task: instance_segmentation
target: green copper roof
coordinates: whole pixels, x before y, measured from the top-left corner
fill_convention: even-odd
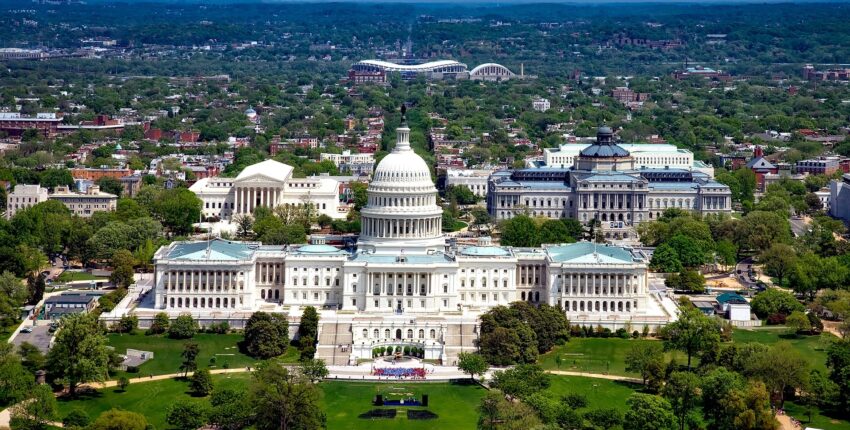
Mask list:
[[[552,260],[558,262],[583,263],[632,263],[634,260],[630,250],[621,247],[611,246],[600,244],[595,244],[588,242],[579,242],[565,245],[551,246],[546,248],[547,252]]]
[[[256,245],[240,242],[234,242],[218,239],[209,241],[185,242],[176,244],[166,257],[170,259],[189,260],[241,260],[250,259],[256,249]]]

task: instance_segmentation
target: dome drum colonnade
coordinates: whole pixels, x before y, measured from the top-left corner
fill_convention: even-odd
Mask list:
[[[368,187],[368,203],[361,211],[361,221],[362,227],[360,246],[364,249],[374,250],[380,248],[399,246],[402,238],[405,248],[428,248],[438,250],[444,248],[444,240],[442,236],[442,209],[437,203],[437,191],[431,179],[430,169],[423,159],[411,149],[409,140],[410,130],[404,123],[397,131],[397,144],[391,153],[381,160]]]

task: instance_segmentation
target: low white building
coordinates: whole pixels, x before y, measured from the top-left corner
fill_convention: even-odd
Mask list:
[[[348,172],[352,174],[362,174],[371,175],[373,170],[375,161],[374,154],[370,153],[356,153],[352,154],[350,150],[344,150],[341,154],[331,153],[320,153],[320,161],[330,160],[342,172]]]
[[[551,104],[549,100],[545,98],[538,98],[533,99],[532,103],[532,107],[535,111],[542,112],[546,112],[551,108]]]
[[[93,185],[88,187],[85,192],[81,193],[72,191],[66,186],[61,186],[57,187],[54,193],[50,194],[49,199],[60,201],[73,213],[81,217],[91,217],[94,212],[116,211],[118,196],[101,191],[99,186]]]
[[[279,206],[300,206],[311,205],[318,214],[324,214],[336,219],[345,219],[349,206],[340,203],[340,185],[337,180],[325,177],[293,178],[291,166],[272,160],[267,160],[247,167],[235,178],[215,177],[203,178],[189,188],[203,201],[202,212],[206,218],[216,217],[222,220],[230,220],[237,214],[251,214],[256,207],[263,206],[271,208]]]
[[[48,197],[48,190],[38,185],[19,184],[15,186],[14,190],[7,195],[6,218],[11,219],[17,212],[33,206],[42,202],[47,201]]]
[[[448,169],[446,172],[446,186],[458,186],[462,185],[468,188],[477,196],[487,198],[488,178],[493,171],[481,169]]]

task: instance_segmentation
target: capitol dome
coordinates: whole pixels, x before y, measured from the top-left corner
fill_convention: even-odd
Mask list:
[[[376,168],[367,190],[368,196],[367,204],[361,211],[361,234],[358,246],[363,250],[373,252],[384,252],[397,254],[401,252],[414,253],[443,250],[445,242],[442,233],[442,209],[437,202],[437,191],[431,178],[430,168],[426,162],[412,150],[409,140],[410,130],[405,124],[397,129],[397,142],[393,151],[382,159]]]

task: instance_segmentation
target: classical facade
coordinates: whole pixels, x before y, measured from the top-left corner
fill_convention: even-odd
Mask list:
[[[609,226],[616,230],[625,229],[641,222],[658,218],[667,208],[678,208],[703,214],[731,214],[731,192],[728,187],[715,181],[706,172],[690,169],[665,167],[637,168],[635,158],[630,151],[615,143],[611,129],[602,126],[598,131],[597,142],[584,148],[574,158],[563,161],[571,168],[555,167],[543,167],[493,173],[489,180],[487,203],[490,214],[498,220],[509,219],[520,214],[553,218],[573,218],[585,223],[595,220],[600,220],[605,228]],[[687,154],[679,154],[680,158],[663,156],[663,163],[672,162],[690,165],[694,162]]]
[[[428,165],[410,149],[408,127],[400,127],[396,148],[379,163],[368,189],[368,204],[361,210],[362,228],[357,250],[343,250],[323,243],[317,236],[310,245],[276,246],[220,240],[172,243],[155,254],[155,278],[151,298],[134,309],[143,326],[159,311],[174,316],[189,312],[205,323],[225,319],[238,327],[254,310],[287,313],[293,326],[306,305],[321,309],[317,356],[332,364],[345,364],[371,358],[373,348],[392,345],[409,345],[424,348],[425,358],[439,360],[444,364],[455,364],[458,352],[475,350],[481,312],[519,300],[561,307],[572,323],[609,327],[655,328],[665,324],[671,317],[661,304],[663,299],[648,292],[647,264],[642,255],[629,249],[584,242],[525,249],[494,246],[484,237],[477,246],[454,247],[447,245],[442,232],[442,214]]]
[[[340,183],[334,179],[322,177],[293,178],[291,166],[272,160],[268,160],[246,167],[236,178],[212,177],[201,179],[189,188],[203,201],[202,212],[205,217],[230,220],[237,214],[251,214],[256,207],[261,206],[272,208],[279,206],[299,206],[310,205],[317,213],[327,215],[335,219],[343,219],[347,216],[348,207],[340,203]]]

